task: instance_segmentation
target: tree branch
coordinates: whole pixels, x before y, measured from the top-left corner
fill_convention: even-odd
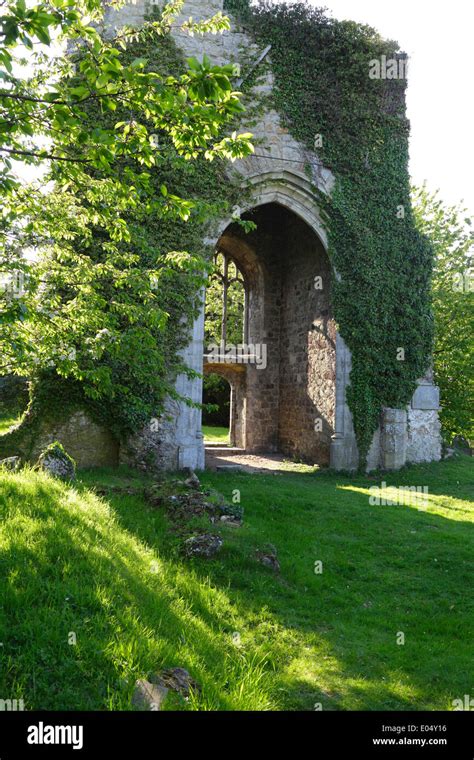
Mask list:
[[[44,160],[62,161],[67,162],[88,164],[91,163],[90,160],[77,158],[56,156],[52,154],[41,155],[40,153],[33,151],[22,150],[14,149],[10,149],[0,145],[0,152],[5,152],[13,156],[28,156]]]

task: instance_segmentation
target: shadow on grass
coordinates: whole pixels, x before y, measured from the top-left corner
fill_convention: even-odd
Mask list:
[[[27,482],[10,475],[0,494],[4,533],[0,547],[0,571],[3,578],[1,632],[2,650],[1,695],[24,699],[27,709],[128,709],[135,679],[161,667],[179,666],[188,669],[203,687],[209,705],[221,709],[234,709],[238,701],[226,684],[226,670],[238,670],[241,658],[233,653],[230,643],[210,629],[216,617],[211,611],[213,599],[210,590],[206,593],[190,575],[145,546],[131,533],[121,529],[115,512],[90,494],[69,489],[42,476],[33,476]],[[224,616],[227,601],[223,596],[219,601]],[[258,710],[260,696],[257,691],[254,706]],[[70,645],[71,633],[78,643]],[[261,709],[268,707],[262,699]],[[188,707],[182,700],[181,709]]]
[[[473,523],[403,506],[379,507],[368,505],[368,488],[378,479],[355,478],[356,485],[349,485],[351,478],[288,475],[277,478],[234,474],[230,476],[204,475],[204,480],[225,491],[241,488],[246,511],[246,527],[237,534],[227,529],[227,548],[219,561],[192,563],[204,586],[210,580],[218,588],[225,589],[251,634],[247,638],[265,651],[278,671],[277,681],[287,706],[309,709],[320,700],[326,709],[447,709],[454,699],[470,690],[471,659],[469,645],[472,629],[472,597],[469,592],[472,573]],[[255,562],[254,549],[266,542],[277,546],[282,566],[282,578],[276,578]],[[431,496],[438,478],[418,467],[386,478],[393,485],[429,481]],[[128,530],[137,530],[142,540],[155,541],[148,522],[138,525],[121,502],[115,506]],[[440,509],[446,500],[455,514],[457,508],[450,495],[438,494],[429,508]],[[452,463],[445,471],[458,478],[467,474]],[[325,573],[315,577],[314,561],[321,559]],[[319,654],[329,648],[321,665]],[[406,643],[396,643],[401,632]]]
[[[202,479],[230,496],[235,487],[241,491],[246,520],[242,529],[223,528],[225,547],[220,557],[212,561],[179,561],[163,513],[149,508],[139,496],[112,496],[101,501],[80,484],[72,490],[43,476],[9,476],[1,480],[0,502],[4,533],[0,545],[0,571],[3,578],[1,695],[24,698],[28,709],[128,709],[134,680],[160,667],[179,666],[187,668],[204,689],[197,707],[209,709],[314,709],[319,703],[325,709],[446,709],[454,699],[472,691],[472,614],[473,524],[406,507],[375,507],[368,504],[367,489],[373,479],[317,475],[254,476],[235,473],[228,475],[204,474]],[[276,545],[283,570],[278,577],[257,563],[255,551],[267,542]],[[84,479],[119,478],[140,482],[138,477],[101,473]],[[440,476],[431,474],[430,493],[440,488]],[[398,473],[389,483],[406,483],[406,474]],[[461,478],[461,469],[451,466],[445,473]],[[77,635],[77,646],[67,644],[71,631]],[[323,573],[315,574],[316,561],[322,561]],[[240,647],[231,642],[235,632],[241,637]],[[401,632],[405,643],[396,643]]]
[[[367,487],[374,483],[362,477],[349,486],[350,478],[287,475],[276,480],[260,477],[234,476],[231,489],[222,476],[206,476],[206,481],[230,494],[232,489],[240,488],[250,530],[238,540],[241,551],[249,553],[251,544],[263,538],[277,547],[285,583],[276,580],[245,585],[246,603],[252,605],[255,615],[263,605],[271,610],[284,630],[295,631],[294,658],[298,659],[298,645],[307,651],[296,670],[309,675],[306,679],[296,674],[294,662],[285,670],[289,703],[302,707],[319,687],[325,710],[334,706],[352,709],[448,709],[452,700],[472,691],[472,662],[473,604],[472,585],[474,524],[462,518],[468,515],[467,505],[460,506],[448,493],[440,493],[440,477],[433,477],[421,467],[386,478],[393,484],[416,484],[418,476],[430,486],[430,508],[443,514],[400,506],[370,506]],[[223,573],[219,569],[211,575],[213,580],[238,590],[244,580],[228,565]],[[454,464],[443,471],[451,476],[466,478],[466,471]],[[329,646],[326,668],[318,655],[326,642]],[[317,576],[314,571],[315,560],[323,562],[323,572]],[[455,483],[454,491],[469,491],[468,485]],[[324,630],[322,638],[315,634],[315,627]],[[335,696],[325,696],[329,685]],[[452,488],[445,481],[445,491]]]

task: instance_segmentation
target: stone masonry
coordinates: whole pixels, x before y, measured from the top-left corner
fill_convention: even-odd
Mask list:
[[[248,297],[248,342],[266,344],[268,358],[266,370],[252,365],[205,365],[204,371],[216,371],[228,379],[232,388],[233,443],[252,452],[278,452],[346,471],[358,466],[358,452],[346,392],[350,381],[351,355],[333,320],[330,279],[336,275],[327,254],[327,237],[313,190],[314,186],[324,193],[330,193],[335,182],[331,172],[322,165],[317,155],[293,139],[275,111],[268,107],[250,130],[254,134],[255,154],[233,164],[246,188],[240,214],[257,222],[257,231],[247,235],[229,217],[210,230],[203,244],[224,251],[233,258],[246,278]],[[118,461],[135,466],[165,469],[204,468],[204,448],[199,407],[169,400],[165,414],[121,446],[119,454],[110,441],[91,436],[87,452],[79,442],[69,446],[80,467],[93,462],[114,464]],[[429,372],[419,383],[408,409],[384,409],[369,452],[368,469],[397,469],[406,463],[440,460],[439,393]],[[216,64],[258,61],[263,52],[233,20],[231,30],[221,35],[189,36],[180,29],[179,20],[173,25],[173,37],[186,57],[207,55]],[[140,27],[148,7],[144,0],[133,0],[117,11],[107,7],[104,27],[111,35],[125,24]],[[204,306],[183,356],[189,368],[203,373],[204,339]],[[222,0],[185,1],[181,20],[207,18],[224,9]],[[202,399],[202,379],[179,376],[175,384],[180,394],[199,404]],[[260,81],[254,89],[255,97],[272,93],[271,51],[259,65]]]
[[[225,218],[217,229],[210,230],[206,243],[223,249],[233,256],[247,278],[249,294],[249,343],[264,341],[268,351],[268,368],[262,371],[253,366],[234,368],[226,364],[224,374],[233,387],[234,443],[251,451],[277,451],[341,469],[354,469],[359,459],[346,392],[350,380],[351,356],[333,321],[330,294],[331,265],[325,251],[328,243],[311,184],[330,194],[334,180],[330,171],[322,166],[317,155],[296,141],[282,125],[278,113],[268,108],[252,127],[257,154],[235,163],[243,184],[252,188],[253,199],[239,212],[259,221],[256,234],[244,236]],[[438,392],[428,375],[419,385],[408,410],[384,410],[369,453],[368,469],[396,469],[407,462],[430,461],[441,457]],[[144,454],[138,441],[146,440],[148,449],[158,466],[204,466],[200,411],[183,404],[173,405],[155,435],[148,430],[134,440],[140,457]],[[172,33],[186,57],[208,55],[215,64],[257,61],[262,52],[233,20],[232,29],[221,35],[189,36],[180,31],[178,19]],[[147,6],[139,0],[106,17],[108,26],[118,28],[124,23],[140,26]],[[201,20],[223,10],[223,0],[185,1],[181,19]],[[196,323],[185,358],[190,367],[202,372],[204,314]],[[272,92],[271,53],[261,65],[262,76],[254,91],[258,97]],[[202,380],[178,378],[179,390],[196,402],[202,399]],[[134,445],[121,455],[121,461],[134,462]],[[313,285],[317,276],[322,277],[322,289],[318,292]],[[219,367],[206,367],[206,371],[219,371]],[[311,182],[306,172],[310,166]]]

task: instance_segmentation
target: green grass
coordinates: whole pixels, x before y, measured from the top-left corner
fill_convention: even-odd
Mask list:
[[[229,445],[229,428],[225,427],[213,426],[207,426],[203,425],[202,430],[204,437],[204,441],[208,443],[220,443],[223,445]]]
[[[177,698],[168,705],[176,709],[246,710],[291,709],[311,710],[320,702],[325,710],[451,709],[452,700],[474,693],[472,668],[474,527],[472,459],[460,457],[435,465],[414,467],[383,477],[389,486],[418,485],[429,486],[429,508],[370,506],[367,490],[383,478],[327,474],[289,474],[203,473],[202,482],[230,497],[239,490],[246,517],[243,528],[221,527],[225,548],[216,560],[183,560],[176,549],[178,540],[162,510],[150,508],[138,494],[95,496],[90,487],[102,484],[141,487],[145,478],[127,471],[86,472],[72,488],[36,472],[0,473],[0,572],[2,579],[0,613],[0,689],[1,698],[24,698],[26,709],[129,709],[134,680],[162,667],[184,666],[202,686],[202,694],[189,702]],[[277,547],[282,573],[277,576],[257,562],[254,552],[269,543]],[[323,562],[323,574],[313,572],[317,560]],[[397,645],[397,633],[405,633],[405,645]],[[68,645],[69,634],[76,633],[77,645]]]

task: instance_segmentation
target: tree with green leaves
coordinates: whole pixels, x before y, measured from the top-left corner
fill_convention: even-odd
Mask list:
[[[431,192],[424,186],[413,189],[413,206],[419,229],[430,239],[435,251],[435,265],[433,277],[433,306],[435,318],[435,335],[434,362],[435,378],[441,392],[441,418],[445,440],[450,443],[455,436],[461,436],[469,440],[474,440],[473,414],[474,402],[474,384],[472,370],[474,359],[474,233],[472,219],[461,205],[449,206],[442,202],[438,192]]]
[[[0,299],[0,372],[27,376],[38,384],[69,382],[69,391],[106,409],[119,434],[131,432],[158,411],[160,400],[173,389],[172,374],[187,369],[180,364],[179,351],[187,339],[186,328],[195,313],[206,270],[205,252],[196,244],[185,250],[187,222],[200,226],[217,211],[218,202],[210,196],[193,200],[190,191],[198,168],[220,164],[251,153],[250,135],[234,132],[233,123],[244,109],[232,84],[233,66],[213,66],[207,57],[182,65],[169,33],[183,7],[183,0],[171,0],[161,12],[151,15],[140,30],[124,27],[112,39],[103,33],[103,4],[98,0],[42,0],[28,6],[24,0],[3,0],[0,27],[0,136],[2,216],[0,222],[0,277],[3,283]],[[220,13],[207,21],[182,23],[183,34],[219,33],[229,28],[229,20]],[[42,180],[25,185],[17,178],[15,162],[47,167]],[[119,8],[124,0],[114,0],[111,5]],[[153,241],[144,231],[153,230]],[[169,235],[170,228],[183,234]]]

